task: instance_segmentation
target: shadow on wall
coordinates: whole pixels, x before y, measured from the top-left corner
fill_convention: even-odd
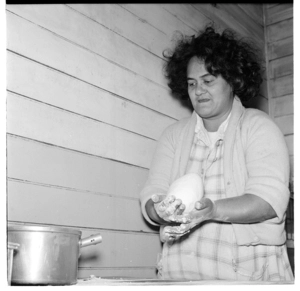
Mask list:
[[[85,253],[81,253],[79,259],[78,264],[81,265],[88,264],[92,264],[93,262],[97,262],[101,261],[101,256],[99,256],[99,254],[86,253],[85,255]]]
[[[252,98],[249,100],[245,102],[243,102],[243,105],[247,108],[254,108],[262,110],[263,107],[264,109],[263,98],[264,97],[258,96],[253,98]],[[266,113],[268,113],[267,111]]]

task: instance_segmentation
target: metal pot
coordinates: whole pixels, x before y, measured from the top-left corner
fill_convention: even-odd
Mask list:
[[[87,238],[81,239],[81,231],[73,229],[60,227],[36,226],[30,226],[16,225],[8,224],[8,241],[11,243],[20,244],[14,255],[13,260],[11,276],[11,285],[71,285],[77,283],[78,264],[78,260],[80,253],[80,248],[99,243],[103,240],[100,234],[94,235]]]

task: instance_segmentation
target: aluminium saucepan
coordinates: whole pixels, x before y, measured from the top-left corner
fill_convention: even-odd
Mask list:
[[[77,283],[78,264],[78,260],[80,253],[80,248],[83,247],[100,243],[102,240],[101,234],[93,235],[87,238],[81,239],[81,231],[74,229],[62,227],[16,225],[12,224],[8,224],[8,242],[18,244],[18,248],[14,253],[12,270],[11,275],[11,285],[71,285]]]

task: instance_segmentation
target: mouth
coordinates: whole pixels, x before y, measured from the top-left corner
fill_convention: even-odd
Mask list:
[[[210,101],[210,99],[206,98],[202,98],[204,99],[198,99],[197,102],[200,103],[205,103]]]

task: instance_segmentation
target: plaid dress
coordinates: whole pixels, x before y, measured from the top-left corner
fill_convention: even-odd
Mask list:
[[[257,245],[255,246],[238,246],[236,242],[232,225],[229,223],[207,221],[192,229],[190,233],[173,242],[166,242],[163,246],[163,251],[159,258],[158,267],[158,276],[163,279],[214,280],[255,281],[293,281],[293,276],[287,254],[286,245],[278,246]],[[208,133],[205,129],[202,121],[199,117],[195,130],[195,134],[194,141],[186,173],[194,172],[199,174],[203,178],[204,192],[204,196],[214,200],[226,198],[223,175],[223,140],[229,117],[221,126],[216,133]]]

